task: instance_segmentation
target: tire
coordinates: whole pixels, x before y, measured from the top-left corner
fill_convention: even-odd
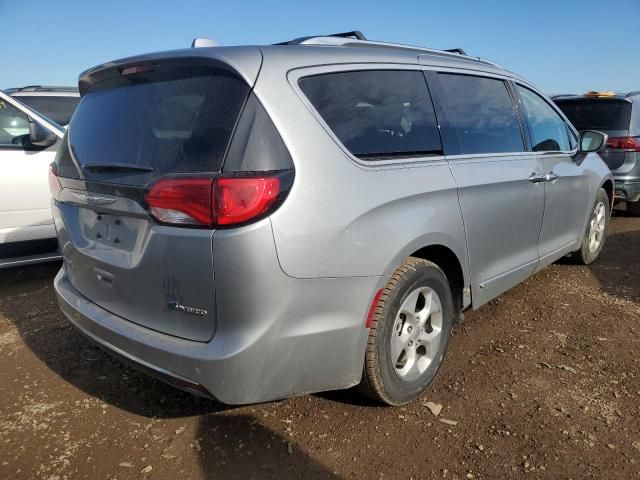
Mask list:
[[[582,242],[580,249],[574,253],[574,258],[578,264],[588,265],[595,261],[598,257],[604,246],[610,217],[610,201],[604,189],[600,189],[590,213],[589,220]]]
[[[431,383],[438,371],[445,356],[455,313],[451,287],[443,271],[434,263],[410,256],[394,273],[384,288],[376,307],[369,334],[360,389],[364,394],[380,403],[395,406],[405,404],[419,397]],[[426,304],[429,299],[431,308]],[[411,314],[412,305],[416,306]]]
[[[628,214],[635,217],[640,217],[640,201],[636,201],[638,202],[626,202],[626,209]]]

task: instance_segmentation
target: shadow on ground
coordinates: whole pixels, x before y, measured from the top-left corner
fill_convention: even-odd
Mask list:
[[[261,424],[255,416],[245,413],[246,409],[230,407],[182,392],[149,377],[125,365],[98,348],[75,330],[58,310],[52,283],[60,265],[56,263],[0,271],[0,315],[7,319],[16,327],[23,342],[39,360],[67,383],[54,381],[44,384],[47,396],[69,397],[68,383],[86,394],[131,413],[148,418],[175,419],[185,417],[197,417],[198,459],[204,478],[294,478],[317,479],[337,478],[337,476],[301,450],[295,442]],[[191,448],[184,445],[180,455]]]
[[[151,378],[127,366],[100,349],[76,331],[58,309],[53,287],[53,279],[60,267],[59,262],[12,269],[0,270],[0,314],[13,323],[26,346],[50,369],[69,383],[88,394],[127,411],[147,417],[172,418],[202,414],[228,409],[223,405],[184,393]]]
[[[337,474],[329,471],[296,446],[295,442],[291,442],[263,426],[251,415],[218,414],[204,415],[200,421],[198,435],[203,439],[201,443],[202,454],[200,460],[202,470],[207,478],[240,478],[244,479],[289,478],[316,479],[339,478]]]
[[[605,246],[598,260],[589,266],[589,269],[598,281],[603,290],[615,297],[640,304],[640,230],[635,230],[611,232],[607,238]],[[624,212],[616,212],[616,216],[625,217]],[[614,216],[612,222],[617,221]]]

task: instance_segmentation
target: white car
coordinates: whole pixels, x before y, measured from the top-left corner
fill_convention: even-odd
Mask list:
[[[36,85],[17,88],[5,89],[6,93],[17,99],[24,104],[62,126],[68,125],[75,109],[80,101],[80,95],[77,87],[39,86]]]
[[[51,260],[59,258],[56,247],[55,231],[50,205],[51,198],[48,182],[48,171],[64,134],[64,128],[47,118],[39,114],[0,90],[0,268],[22,264]]]

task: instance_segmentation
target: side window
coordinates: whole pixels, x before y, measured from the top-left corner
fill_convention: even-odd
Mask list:
[[[443,97],[443,102],[448,121],[456,133],[460,149],[460,154],[474,154],[520,152],[525,150],[520,123],[510,94],[504,81],[496,79],[466,75],[439,73],[438,77]]]
[[[442,154],[442,149],[434,109],[422,71],[365,70],[325,74],[300,79],[299,86],[312,104],[337,137],[352,154],[363,159],[398,158]]]
[[[28,145],[29,141],[29,125],[27,116],[7,102],[0,98],[0,147],[7,146],[18,147]]]
[[[565,122],[559,114],[540,96],[527,88],[517,85],[516,87],[523,104],[524,109],[528,122],[534,152],[535,151],[566,151],[571,150],[570,137],[569,131]]]

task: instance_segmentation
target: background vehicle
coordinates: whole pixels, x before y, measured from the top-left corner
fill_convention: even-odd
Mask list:
[[[35,112],[7,94],[0,92],[0,268],[61,258],[57,252],[57,241],[51,213],[51,196],[47,180],[49,165],[53,160],[64,131],[61,126]]]
[[[62,126],[67,126],[80,99],[78,87],[41,86],[27,86],[20,88],[13,88],[5,90],[5,92],[16,98],[26,105]]]
[[[557,108],[524,79],[493,64],[461,53],[366,41],[359,31],[334,36],[302,38],[276,46],[202,48],[133,57],[98,66],[80,75],[81,98],[53,169],[54,216],[65,263],[54,282],[61,309],[79,330],[106,349],[184,389],[228,403],[249,403],[357,385],[379,401],[397,406],[423,393],[441,365],[454,318],[465,308],[478,307],[569,252],[586,264],[595,260],[603,246],[613,192],[612,175],[596,153],[607,137],[597,132],[576,133]]]
[[[584,95],[570,95],[556,96],[552,98],[578,130],[593,129],[601,130],[609,135],[606,149],[600,154],[613,173],[616,184],[616,201],[626,202],[627,211],[634,216],[640,216],[640,91],[630,93],[596,92],[589,92]]]

